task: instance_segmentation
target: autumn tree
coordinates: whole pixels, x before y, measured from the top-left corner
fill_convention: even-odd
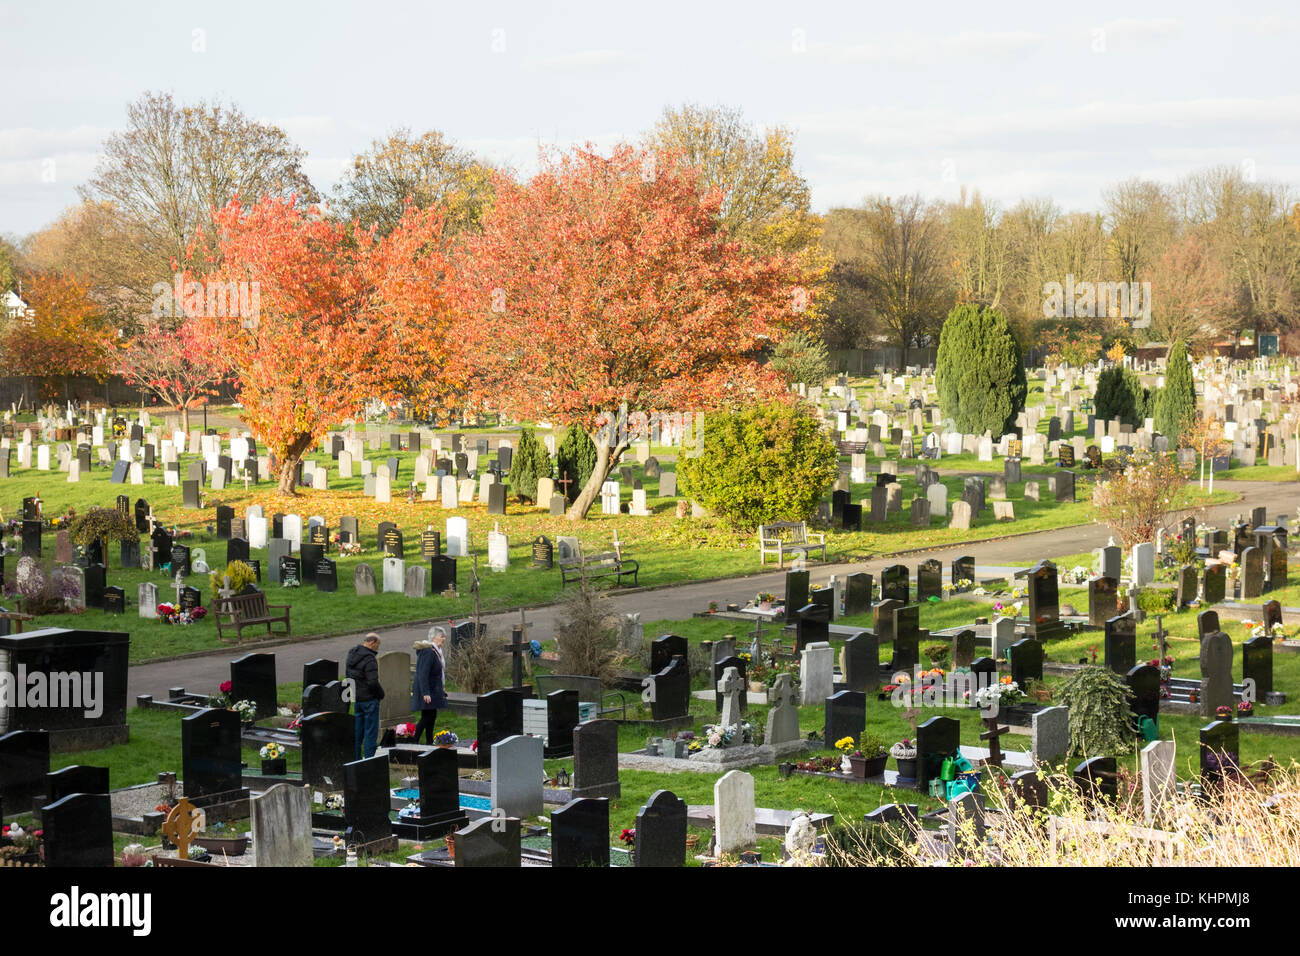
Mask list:
[[[1203,341],[1216,330],[1217,323],[1228,304],[1224,291],[1226,276],[1217,258],[1205,242],[1196,233],[1190,233],[1169,246],[1156,263],[1154,273],[1151,330],[1157,340],[1169,343],[1171,351],[1175,343]]]
[[[30,318],[9,320],[0,334],[0,356],[8,375],[40,378],[43,391],[53,396],[55,383],[60,379],[66,380],[72,376],[88,376],[103,380],[111,369],[117,334],[89,294],[89,284],[73,276],[49,272],[37,272],[28,276],[22,293],[32,311]]]
[[[810,189],[795,167],[793,132],[779,126],[760,131],[747,122],[739,109],[727,107],[704,108],[691,104],[675,109],[667,108],[647,139],[651,154],[677,152],[698,174],[697,184],[703,193],[717,188],[723,194],[718,215],[727,234],[746,244],[794,252],[815,242],[820,231],[816,217],[810,214]]]
[[[27,237],[24,243],[24,262],[31,269],[77,275],[89,284],[89,294],[111,323],[130,334],[134,332],[138,317],[148,313],[153,299],[152,290],[158,282],[172,283],[171,262],[159,255],[151,254],[145,230],[128,221],[114,204],[106,201],[84,201],[65,209],[53,222]]]
[[[440,208],[446,220],[444,235],[452,236],[466,229],[476,229],[492,198],[492,170],[489,165],[445,138],[435,129],[416,137],[406,128],[396,130],[385,139],[373,141],[369,149],[357,155],[334,188],[333,212],[345,220],[357,220],[364,226],[376,225],[379,235],[387,235],[402,220],[408,200],[420,209]]]
[[[446,361],[439,286],[445,267],[437,251],[441,227],[437,212],[410,209],[389,236],[320,216],[315,208],[302,209],[292,200],[269,197],[247,209],[236,200],[215,216],[220,238],[220,265],[207,279],[224,282],[257,281],[260,307],[256,316],[206,315],[200,324],[212,355],[221,357],[235,379],[245,421],[278,460],[280,494],[293,495],[296,464],[333,423],[359,415],[367,398],[392,398],[399,379],[409,379],[411,368],[440,368]]]
[[[839,280],[859,289],[883,329],[904,349],[918,344],[926,337],[937,333],[943,317],[952,304],[952,291],[944,250],[941,221],[937,212],[916,195],[898,199],[872,198],[859,208],[833,211],[827,216],[843,220],[836,230],[852,258],[836,262]]]
[[[251,204],[266,196],[297,196],[304,202],[319,198],[301,166],[306,154],[278,127],[249,118],[237,106],[203,102],[192,105],[177,104],[169,93],[146,93],[127,107],[127,126],[105,140],[100,160],[91,179],[79,189],[84,200],[110,203],[126,230],[139,230],[143,248],[161,268],[186,259],[196,236],[202,231],[215,244],[214,212],[225,207],[236,195]]]
[[[522,185],[499,177],[495,204],[481,234],[468,241],[457,284],[459,352],[469,367],[472,394],[524,419],[548,419],[584,428],[596,443],[596,466],[568,512],[570,520],[584,519],[612,467],[630,444],[634,429],[604,428],[624,404],[634,413],[688,412],[744,402],[782,389],[778,375],[754,362],[754,353],[804,319],[799,289],[811,289],[808,275],[791,255],[747,252],[718,226],[720,190],[699,193],[695,174],[677,158],[621,146],[605,157],[585,147],[545,161],[543,170]]]
[[[118,371],[128,383],[154,395],[164,404],[175,406],[182,415],[182,429],[188,432],[190,410],[202,396],[215,394],[214,386],[223,378],[221,360],[211,350],[196,320],[186,319],[178,323],[156,317],[148,321],[142,330],[120,353]]]
[[[1175,524],[1180,512],[1190,508],[1190,500],[1186,492],[1186,479],[1175,458],[1169,454],[1133,457],[1122,471],[1095,484],[1092,496],[1098,522],[1111,528],[1119,538],[1121,546],[1127,549],[1139,543],[1155,541],[1157,530]]]

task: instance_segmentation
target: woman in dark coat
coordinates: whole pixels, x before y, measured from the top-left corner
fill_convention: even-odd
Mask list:
[[[443,648],[447,635],[446,628],[436,625],[428,631],[428,639],[414,644],[416,652],[416,663],[411,705],[412,710],[420,710],[421,716],[415,728],[414,742],[419,744],[422,731],[427,733],[427,743],[433,744],[434,726],[438,709],[445,707],[447,702],[444,683],[444,665]]]

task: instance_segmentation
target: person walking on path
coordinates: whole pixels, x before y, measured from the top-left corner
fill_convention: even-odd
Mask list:
[[[380,718],[380,702],[385,695],[379,680],[377,653],[381,642],[378,634],[371,632],[364,636],[363,643],[350,649],[346,662],[346,678],[352,682],[354,697],[354,759],[358,760],[374,756],[377,747]]]
[[[444,682],[445,662],[443,647],[447,637],[447,629],[442,626],[435,626],[429,629],[427,639],[415,642],[416,662],[411,704],[412,710],[420,710],[421,717],[415,728],[414,743],[419,743],[422,732],[426,734],[428,743],[433,744],[434,727],[438,710],[446,707],[447,701]]]

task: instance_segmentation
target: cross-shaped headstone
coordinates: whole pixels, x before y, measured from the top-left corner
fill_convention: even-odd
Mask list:
[[[574,482],[569,477],[567,471],[565,471],[562,478],[556,481],[555,484],[560,485],[567,500],[568,494],[568,486]]]
[[[196,808],[187,798],[183,797],[171,811],[161,827],[162,834],[177,847],[177,859],[188,859],[188,848],[194,836],[205,827],[205,813],[202,809]]]
[[[917,733],[917,719],[921,713],[920,709],[914,706],[909,694],[909,706],[900,712],[902,716],[909,721],[911,729],[911,739],[915,740]]]
[[[523,656],[525,651],[523,626],[513,626],[511,633],[511,641],[502,646],[512,654],[512,688],[517,689],[523,687]]]
[[[986,717],[983,721],[988,729],[980,734],[980,739],[988,742],[989,756],[984,760],[987,765],[1001,768],[1003,761],[1003,756],[1000,746],[1000,736],[1009,732],[1009,727],[998,727],[997,717]]]
[[[218,592],[218,596],[223,599],[235,596],[235,593],[231,585],[230,577],[227,575],[223,575],[223,587]]]

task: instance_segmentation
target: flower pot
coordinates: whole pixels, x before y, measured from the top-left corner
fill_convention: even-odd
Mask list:
[[[445,838],[445,844],[450,858],[455,859],[455,831],[448,833]]]
[[[865,779],[866,775],[867,758],[863,757],[848,756],[850,767],[850,774],[856,779]]]
[[[883,775],[885,769],[889,758],[887,754],[864,759],[864,777],[875,777]]]
[[[778,773],[781,778],[789,778],[792,774],[795,768],[795,764],[787,762],[783,762],[778,765]]]
[[[767,685],[760,681],[751,681],[748,686],[748,690],[753,693],[766,693],[767,689]]]
[[[914,757],[912,758],[895,758],[897,768],[897,772],[900,778],[909,779],[915,779],[917,771],[918,758]]]
[[[261,772],[263,776],[281,776],[287,774],[287,758],[277,758],[273,759],[262,759],[261,764]]]

